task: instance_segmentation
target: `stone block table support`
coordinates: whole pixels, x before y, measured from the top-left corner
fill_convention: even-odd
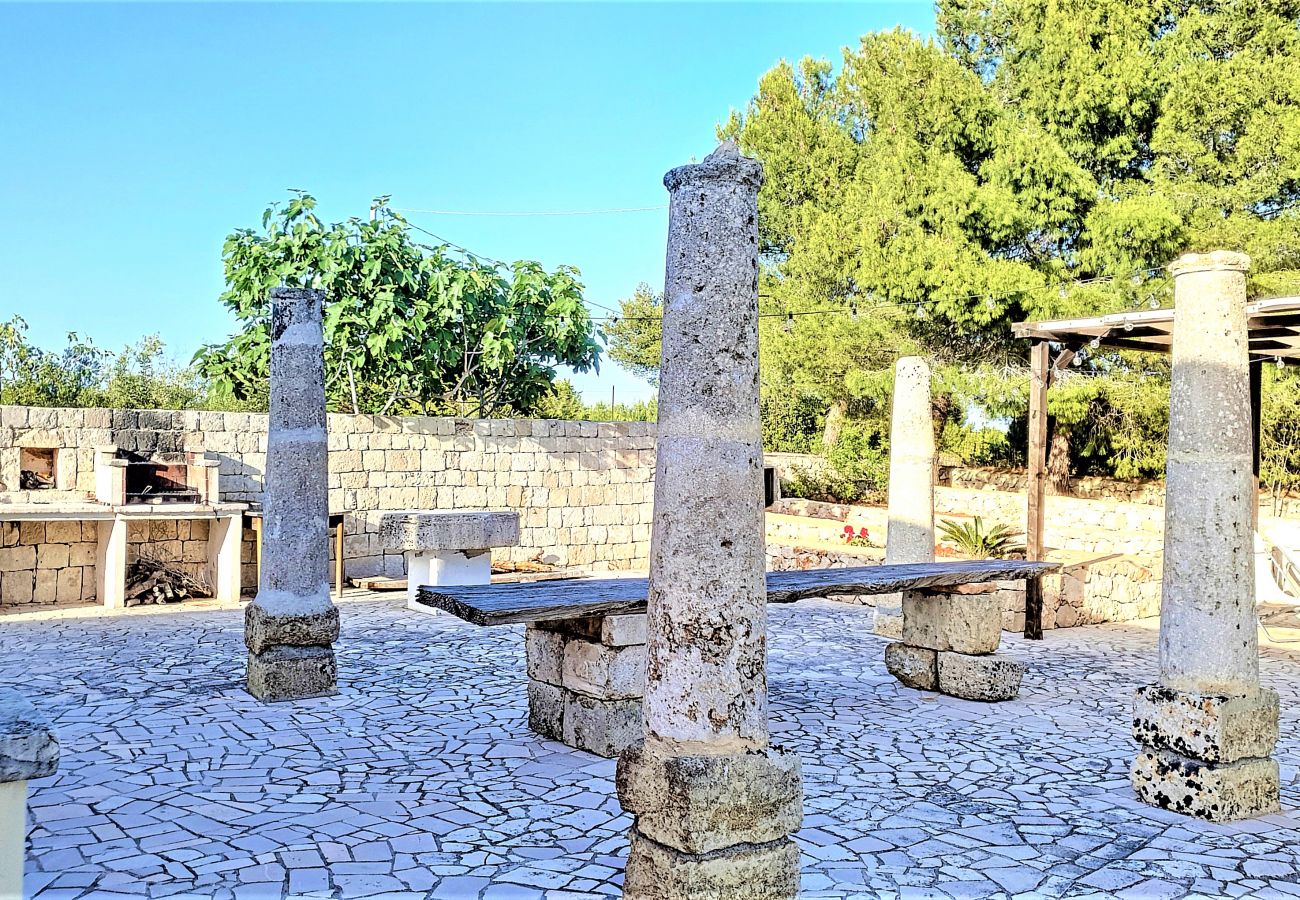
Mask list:
[[[601,756],[615,757],[641,738],[646,652],[646,615],[615,615],[590,617],[531,625],[525,631],[530,728],[538,734]]]
[[[324,386],[322,315],[323,291],[281,288],[271,291],[271,365],[263,555],[257,596],[245,610],[245,642],[248,649],[247,690],[261,701],[283,701],[335,694],[338,676],[332,644],[339,634],[339,615],[330,598],[329,571],[326,420]]]
[[[1280,798],[1279,766],[1271,756],[1278,734],[1278,694],[1260,686],[1253,558],[1253,458],[1246,306],[1249,258],[1235,252],[1184,255],[1170,267],[1175,283],[1169,439],[1166,479],[1165,536],[1159,650],[1160,682],[1137,690],[1133,710],[1133,734],[1142,747],[1132,767],[1132,783],[1139,798],[1150,804],[1218,822],[1277,812]]]
[[[896,363],[892,409],[886,545],[886,564],[925,563],[934,562],[934,484],[937,459],[931,403],[931,373],[928,363],[921,357],[902,357]],[[878,596],[873,631],[882,636],[897,638],[902,634],[902,594],[896,593]]]
[[[763,168],[727,141],[701,163],[673,169],[663,180],[670,193],[653,523],[648,594],[643,738],[620,755],[616,779],[620,802],[634,817],[623,893],[630,898],[773,900],[797,896],[800,853],[790,837],[803,817],[799,758],[770,746],[767,720],[766,601],[757,325],[757,196]]]
[[[886,668],[901,682],[914,689],[936,691],[964,699],[991,702],[1008,700],[1017,696],[1025,668],[1024,663],[994,655],[999,645],[1002,627],[1002,603],[996,584],[979,584],[941,590],[907,591],[902,594],[902,641],[889,644],[885,649]]]
[[[0,899],[13,900],[25,896],[22,884],[27,833],[26,816],[28,781],[52,775],[57,769],[59,760],[59,745],[50,727],[26,699],[12,690],[0,689]]]
[[[386,550],[403,552],[406,562],[408,609],[427,613],[434,610],[415,601],[420,585],[464,585],[487,584],[491,583],[491,552],[492,548],[518,545],[520,536],[519,513],[510,511],[436,511],[408,510],[384,514],[381,523],[381,540]]]

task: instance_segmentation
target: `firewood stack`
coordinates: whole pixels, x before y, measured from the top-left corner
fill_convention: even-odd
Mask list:
[[[128,607],[134,606],[178,602],[190,598],[211,597],[211,589],[208,584],[187,574],[174,564],[152,557],[142,556],[129,564],[127,571],[125,603]]]

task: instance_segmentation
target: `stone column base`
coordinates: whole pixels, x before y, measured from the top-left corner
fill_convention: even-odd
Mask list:
[[[765,898],[771,900],[797,897],[799,883],[798,849],[789,838],[802,823],[801,766],[797,755],[773,748],[715,756],[673,756],[665,746],[636,743],[620,756],[615,779],[621,806],[635,816],[624,896],[639,898]]]
[[[1279,699],[1275,691],[1261,688],[1244,697],[1204,695],[1173,690],[1158,684],[1140,688],[1135,694],[1133,710],[1133,735],[1143,747],[1132,767],[1131,780],[1139,799],[1149,804],[1213,821],[1227,821],[1269,814],[1280,810],[1280,780],[1278,764],[1270,757],[1279,734]]]
[[[963,699],[986,702],[998,702],[1013,699],[1017,696],[1026,667],[1024,663],[991,654],[971,655],[947,651],[939,651],[897,642],[886,645],[885,660],[887,670],[904,685],[915,689],[935,691]]]
[[[528,626],[525,644],[529,683],[529,726],[534,732],[572,747],[612,758],[641,738],[646,650],[645,646],[645,615],[596,616]]]
[[[777,900],[797,897],[800,869],[798,846],[788,838],[761,845],[749,845],[701,854],[685,853],[655,842],[642,835],[634,828],[630,836],[631,845],[624,880],[624,896],[641,900]]]
[[[271,647],[259,654],[249,652],[247,674],[247,691],[262,702],[274,702],[330,696],[337,693],[337,669],[333,649],[328,647],[301,647],[280,645]]]
[[[288,613],[270,611],[255,600],[245,608],[245,643],[249,650],[246,687],[249,693],[266,703],[328,696],[337,692],[337,669],[332,644],[339,634],[339,614],[326,597],[323,608],[315,611]]]
[[[1143,748],[1134,762],[1131,772],[1131,781],[1139,800],[1154,806],[1216,822],[1234,821],[1280,812],[1280,777],[1278,763],[1272,759],[1248,759],[1232,763],[1210,764],[1169,751]]]

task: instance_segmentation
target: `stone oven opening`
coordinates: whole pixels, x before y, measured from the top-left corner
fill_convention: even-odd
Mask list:
[[[188,462],[162,458],[141,460],[128,458],[125,475],[125,500],[126,504],[199,503],[203,502],[202,492],[191,485]]]
[[[20,480],[19,489],[24,490],[51,490],[56,487],[57,463],[57,454],[54,448],[25,448],[20,448]]]

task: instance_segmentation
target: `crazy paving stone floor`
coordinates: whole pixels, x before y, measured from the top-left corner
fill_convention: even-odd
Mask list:
[[[64,752],[60,772],[32,785],[32,826],[26,890],[40,899],[121,897],[580,898],[619,894],[627,823],[613,794],[614,763],[536,737],[526,727],[522,630],[477,628],[451,618],[406,612],[397,596],[343,603],[339,696],[295,704],[259,705],[243,692],[242,614],[233,610],[0,622],[0,681],[16,684],[54,719]],[[771,608],[771,717],[775,740],[797,750],[804,763],[803,892],[808,897],[1300,897],[1299,646],[1265,649],[1262,680],[1282,693],[1284,814],[1228,827],[1203,824],[1137,805],[1127,787],[1129,697],[1156,670],[1155,633],[1150,628],[1110,626],[1052,632],[1039,644],[1008,637],[1003,650],[1030,663],[1020,699],[990,707],[901,688],[883,669],[882,640],[871,635],[872,609],[820,601]]]

